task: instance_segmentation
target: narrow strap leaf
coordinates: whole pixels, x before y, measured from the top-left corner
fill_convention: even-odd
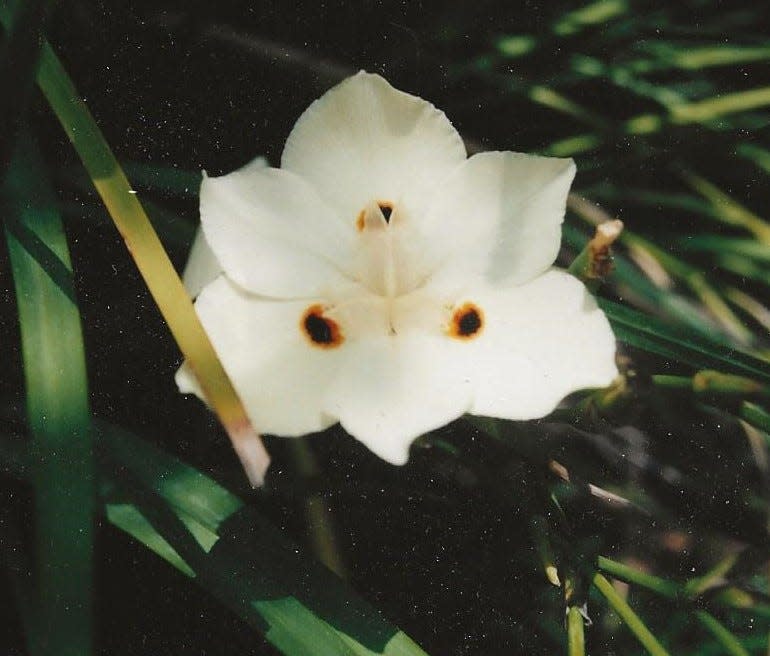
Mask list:
[[[770,382],[770,364],[740,350],[673,327],[658,319],[606,299],[599,298],[598,303],[609,319],[618,338],[630,345],[698,368],[715,369],[731,373],[748,376],[765,383]]]
[[[127,246],[180,349],[198,378],[208,401],[221,420],[252,484],[261,485],[269,462],[269,458],[214,350],[194,310],[193,305],[144,210],[91,114],[47,40],[42,46],[37,82],[77,152]],[[0,20],[7,25],[9,12],[0,6]]]
[[[25,140],[17,151],[3,189],[3,216],[15,287],[22,342],[28,421],[33,440],[31,466],[35,495],[37,634],[34,641],[39,654],[84,655],[92,653],[92,628],[94,475],[87,378],[79,312],[74,297],[69,253],[61,221],[40,162],[30,141]]]

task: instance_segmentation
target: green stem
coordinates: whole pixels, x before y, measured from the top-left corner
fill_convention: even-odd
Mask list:
[[[322,496],[314,486],[314,481],[318,479],[321,473],[314,454],[307,438],[297,438],[290,441],[290,447],[295,466],[299,474],[304,480],[304,486],[307,491],[303,496],[304,508],[307,526],[310,535],[313,552],[319,560],[342,579],[349,578],[349,573],[341,552],[336,535],[334,519]]]
[[[712,370],[701,370],[691,377],[667,375],[653,375],[652,379],[655,385],[662,388],[687,391],[699,394],[745,397],[749,396],[770,397],[770,386],[758,382],[748,377],[725,373]]]
[[[749,652],[741,643],[736,636],[712,615],[705,611],[697,611],[696,616],[699,621],[714,637],[731,656],[750,656]]]
[[[611,583],[600,573],[595,573],[593,580],[593,584],[638,640],[651,656],[669,656],[668,653],[634,611],[613,587]]]
[[[567,617],[568,656],[585,656],[585,647],[584,620],[579,608],[575,606],[570,606],[568,610]]]
[[[757,240],[766,245],[770,245],[770,225],[765,221],[706,179],[693,173],[687,172],[682,175],[686,182],[712,204],[719,218],[725,223],[732,226],[741,228],[753,234]]]
[[[553,585],[558,587],[561,585],[555,560],[548,533],[548,524],[545,518],[540,515],[534,515],[530,521],[530,527],[533,543],[543,566],[543,570],[548,581]]]
[[[603,556],[598,556],[597,563],[599,569],[613,577],[630,584],[638,585],[669,599],[676,599],[682,596],[682,587],[677,583],[643,572],[611,559]]]

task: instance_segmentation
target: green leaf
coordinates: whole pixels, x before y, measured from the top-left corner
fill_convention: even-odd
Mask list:
[[[649,629],[623,598],[613,587],[611,583],[602,575],[598,573],[593,577],[593,584],[621,619],[644,647],[651,656],[668,656],[668,653]]]
[[[242,404],[193,308],[191,301],[144,209],[85,103],[49,43],[45,40],[42,45],[37,77],[38,84],[84,165],[123,239],[136,265],[188,364],[195,373],[210,406],[217,414],[226,430],[252,484],[260,486],[270,459],[260,437],[253,428]],[[8,11],[0,3],[0,22],[7,26],[10,20]]]
[[[2,191],[5,230],[16,294],[21,333],[28,423],[33,438],[32,476],[35,492],[35,516],[38,622],[34,653],[84,656],[92,651],[92,625],[94,480],[91,431],[86,370],[79,313],[75,300],[70,258],[60,218],[43,167],[30,140],[21,141]]]
[[[699,610],[695,614],[700,623],[709,631],[730,656],[750,656],[749,652],[741,643],[735,635],[712,615],[705,611]]]
[[[105,484],[108,517],[120,528],[128,532],[196,582],[249,623],[264,633],[269,641],[289,656],[328,654],[415,656],[426,654],[408,636],[386,622],[384,618],[327,569],[306,558],[294,544],[237,497],[208,477],[120,428],[101,423],[101,445],[105,452]]]
[[[600,297],[597,302],[609,319],[617,338],[631,346],[675,360],[693,367],[719,370],[729,373],[744,375],[766,383],[770,382],[770,364],[740,350],[670,325],[656,318]]]

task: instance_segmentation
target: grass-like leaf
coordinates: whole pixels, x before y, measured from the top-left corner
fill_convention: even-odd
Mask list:
[[[124,240],[181,351],[196,374],[210,404],[221,420],[252,484],[261,485],[269,458],[215,352],[194,310],[190,299],[140,202],[84,102],[50,45],[45,41],[42,45],[37,82],[77,152]],[[0,20],[7,25],[9,20],[8,12],[0,5]]]
[[[618,593],[604,576],[597,573],[593,579],[593,584],[623,621],[651,656],[669,656],[667,651],[628,604]]]
[[[93,536],[94,486],[92,444],[87,379],[79,313],[74,296],[70,257],[60,218],[42,166],[30,142],[26,140],[18,150],[2,192],[5,229],[13,274],[20,323],[26,388],[27,418],[33,441],[32,475],[35,492],[35,505],[37,630],[31,641],[35,654],[88,655],[92,649]]]
[[[353,655],[420,656],[426,654],[406,634],[389,625],[378,612],[361,599],[331,572],[307,559],[289,540],[237,497],[206,476],[129,433],[113,426],[101,425],[101,433],[105,455],[106,511],[109,520],[139,540],[186,575],[191,576],[205,589],[249,623],[264,633],[269,641],[289,656],[328,654]]]
[[[669,358],[696,368],[713,369],[750,377],[765,383],[770,382],[770,364],[747,353],[670,325],[665,322],[612,301],[600,298],[599,305],[608,316],[618,339],[634,347]]]

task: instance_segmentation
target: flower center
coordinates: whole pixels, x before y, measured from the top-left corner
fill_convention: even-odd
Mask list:
[[[412,227],[403,207],[392,201],[385,199],[377,199],[369,202],[359,213],[355,222],[357,237],[356,260],[354,264],[356,279],[375,295],[390,299],[403,295],[415,290],[422,283],[416,267],[421,261],[419,250]]]
[[[424,250],[424,242],[402,206],[389,200],[371,200],[358,214],[354,222],[357,241],[351,273],[358,285],[324,299],[324,304],[314,304],[306,309],[299,323],[301,331],[314,347],[333,350],[347,339],[354,341],[376,335],[394,336],[410,332],[424,332],[442,334],[464,341],[473,339],[481,333],[486,322],[482,309],[472,302],[447,305],[447,299],[435,297],[426,284],[429,278]]]

